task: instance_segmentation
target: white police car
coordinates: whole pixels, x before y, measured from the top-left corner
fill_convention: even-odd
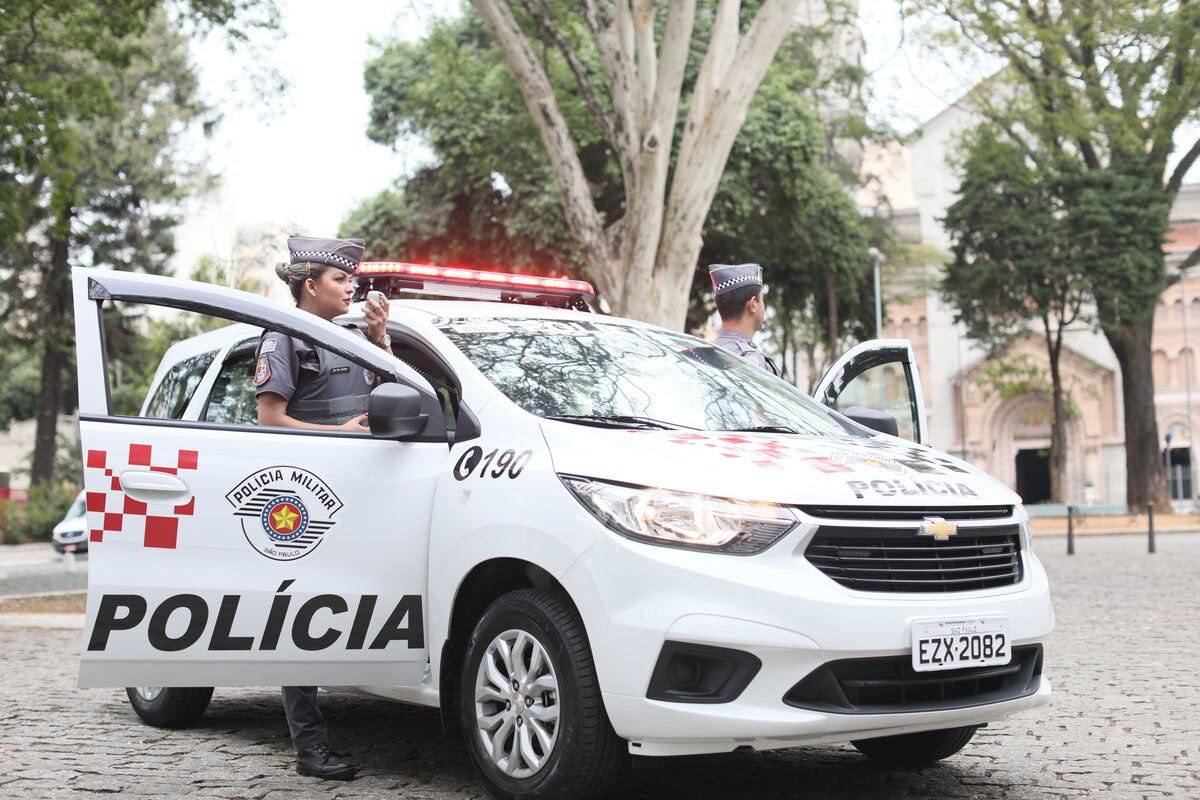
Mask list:
[[[928,448],[920,384],[907,342],[868,342],[833,366],[816,393],[821,404],[701,339],[585,311],[586,283],[379,263],[360,267],[359,289],[477,297],[477,301],[398,299],[391,304],[393,356],[312,315],[235,290],[159,277],[85,269],[73,271],[91,566],[80,686],[125,686],[142,719],[157,725],[185,725],[202,713],[213,690],[181,687],[323,685],[439,708],[494,792],[503,797],[585,797],[604,790],[630,754],[647,756],[712,753],[848,741],[870,756],[914,763],[941,759],[962,749],[978,726],[1049,701],[1041,644],[1054,625],[1046,577],[1030,546],[1026,516],[1013,492],[964,462]],[[385,379],[370,395],[370,433],[320,432],[255,425],[254,349],[263,326],[317,342]],[[237,323],[176,344],[162,362],[140,417],[115,416],[110,408],[103,308],[122,301],[198,312]]]

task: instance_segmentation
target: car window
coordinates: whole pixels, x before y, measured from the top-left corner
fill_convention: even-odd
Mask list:
[[[433,388],[442,407],[448,430],[453,433],[460,404],[460,398],[457,390],[440,365],[424,351],[424,348],[398,333],[393,339],[392,353],[428,381]]]
[[[253,382],[255,363],[255,349],[251,346],[231,353],[224,361],[216,378],[202,417],[203,421],[228,424],[257,424],[257,400]]]
[[[63,519],[65,521],[79,518],[84,516],[86,512],[86,495],[81,492],[72,504],[66,513]]]
[[[152,418],[167,419],[180,419],[198,385],[215,357],[215,350],[184,359],[169,369],[154,392],[146,408],[144,416]]]
[[[914,442],[917,437],[914,421],[915,416],[914,405],[904,365],[900,363],[891,362],[872,367],[856,375],[836,398],[835,405],[840,412],[854,405],[885,412],[897,420],[899,436]]]
[[[637,416],[697,429],[734,430],[762,427],[784,427],[803,434],[841,436],[855,433],[799,390],[701,338],[607,321],[508,319],[447,320],[442,326],[443,332],[491,382],[520,407],[539,416]]]

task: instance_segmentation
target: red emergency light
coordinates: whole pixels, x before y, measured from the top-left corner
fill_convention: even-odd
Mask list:
[[[355,275],[372,278],[395,278],[421,281],[424,285],[439,284],[454,286],[492,288],[502,291],[594,298],[595,294],[593,287],[587,281],[451,267],[395,262],[361,262],[356,271]]]

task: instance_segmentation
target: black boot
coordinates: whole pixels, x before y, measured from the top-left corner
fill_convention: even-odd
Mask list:
[[[328,780],[350,780],[354,775],[357,769],[351,762],[334,752],[327,742],[297,752],[297,772],[301,775],[315,777]]]

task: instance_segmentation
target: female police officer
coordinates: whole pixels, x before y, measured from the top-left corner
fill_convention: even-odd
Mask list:
[[[363,431],[367,397],[375,382],[372,374],[348,359],[285,334],[267,330],[260,339],[253,382],[256,388],[259,425],[338,430]],[[286,282],[299,308],[330,321],[348,310],[353,290],[351,275],[363,256],[362,239],[324,239],[289,237],[290,262],[276,267],[277,275]],[[318,706],[316,687],[283,687],[282,694],[289,728],[297,754],[297,772],[325,779],[348,779],[354,776],[356,766],[332,750],[325,723]],[[368,298],[365,308],[367,339],[386,350],[391,344],[385,328],[389,303],[380,295],[380,303]]]

